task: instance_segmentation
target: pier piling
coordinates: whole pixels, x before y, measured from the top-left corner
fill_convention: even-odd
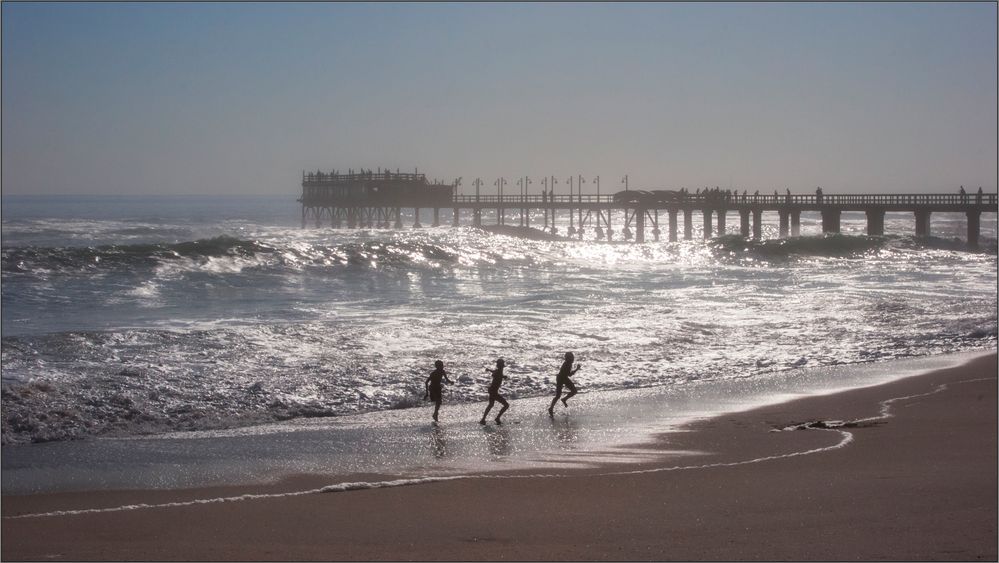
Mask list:
[[[979,246],[980,220],[981,211],[977,210],[971,210],[966,212],[967,222],[967,237],[968,247],[972,249],[977,249]],[[927,231],[928,229],[928,220],[927,222]]]
[[[840,209],[832,209],[826,208],[821,211],[822,223],[822,229],[824,233],[840,233]]]
[[[915,211],[915,236],[922,238],[930,237],[930,219],[931,213],[928,211]],[[970,238],[969,243],[970,245]]]
[[[884,235],[884,225],[885,211],[878,209],[871,209],[866,211],[867,221],[867,235]]]

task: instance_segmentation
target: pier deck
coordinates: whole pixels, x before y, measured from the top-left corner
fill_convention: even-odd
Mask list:
[[[737,213],[740,221],[739,233],[745,237],[762,238],[762,212],[776,212],[779,217],[779,237],[798,236],[801,211],[820,212],[823,232],[839,233],[841,212],[864,212],[867,216],[867,233],[873,235],[884,235],[884,218],[886,212],[910,212],[914,214],[916,236],[930,236],[930,214],[941,212],[964,212],[968,218],[967,240],[970,247],[978,247],[981,213],[997,213],[997,193],[875,194],[748,194],[713,191],[697,193],[633,190],[610,195],[584,194],[548,194],[481,195],[457,194],[460,180],[448,184],[430,183],[423,174],[403,174],[378,171],[344,174],[303,173],[302,228],[312,219],[317,227],[327,223],[334,228],[402,228],[402,208],[414,209],[414,227],[421,227],[419,209],[433,209],[433,226],[440,226],[440,209],[451,209],[452,225],[458,226],[462,210],[471,211],[473,225],[482,226],[482,210],[496,210],[496,224],[505,225],[508,212],[516,213],[520,225],[529,227],[532,214],[544,211],[543,230],[556,234],[555,216],[568,217],[567,235],[582,237],[586,229],[593,229],[599,239],[612,239],[615,233],[614,212],[618,213],[622,237],[640,242],[646,241],[646,229],[657,241],[664,232],[672,242],[678,239],[679,215],[683,215],[683,239],[692,239],[693,213],[701,214],[704,238],[725,234],[728,213]],[[666,215],[665,229],[660,229],[660,215]]]

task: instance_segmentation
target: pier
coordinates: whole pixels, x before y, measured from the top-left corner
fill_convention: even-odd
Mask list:
[[[967,243],[970,248],[978,248],[981,213],[997,213],[997,193],[879,194],[766,194],[712,190],[694,192],[666,190],[624,190],[611,195],[571,193],[527,193],[528,178],[519,179],[519,194],[503,194],[506,179],[496,179],[496,194],[481,195],[482,180],[474,181],[475,195],[458,194],[461,179],[446,183],[428,180],[422,173],[352,171],[302,173],[302,228],[313,222],[317,228],[327,223],[332,228],[402,228],[402,209],[414,209],[414,227],[420,228],[420,209],[432,209],[432,226],[441,226],[441,210],[450,210],[451,226],[458,226],[463,212],[471,215],[471,225],[482,226],[482,210],[495,210],[497,224],[505,225],[510,215],[523,227],[531,227],[531,215],[543,211],[544,220],[536,227],[557,235],[556,219],[568,220],[567,236],[581,238],[591,228],[598,239],[612,240],[619,231],[623,239],[641,243],[648,239],[678,241],[681,235],[679,228],[682,216],[682,239],[692,240],[694,221],[701,221],[704,239],[729,234],[728,219],[738,220],[737,233],[745,237],[762,238],[762,212],[777,212],[780,238],[799,235],[801,212],[819,212],[824,233],[839,233],[842,212],[865,212],[868,235],[883,235],[886,212],[913,213],[915,236],[930,237],[932,213],[946,212],[964,213],[967,218]]]

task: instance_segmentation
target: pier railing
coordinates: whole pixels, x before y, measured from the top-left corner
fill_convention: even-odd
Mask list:
[[[344,174],[336,173],[313,172],[307,173],[303,172],[302,179],[303,184],[316,183],[322,184],[333,183],[344,183],[364,181],[392,181],[425,182],[426,178],[425,174],[411,173],[395,173],[387,172],[361,172]]]
[[[828,194],[789,195],[785,194],[687,194],[683,196],[660,198],[654,196],[642,196],[637,193],[632,200],[616,200],[614,195],[581,194],[577,195],[562,194],[548,195],[533,194],[525,195],[456,195],[453,199],[456,205],[495,204],[514,206],[528,205],[534,207],[549,205],[597,204],[610,205],[615,204],[625,207],[646,206],[667,207],[675,205],[682,206],[727,205],[799,206],[803,207],[830,206],[888,206],[892,207],[938,205],[951,206],[974,205],[996,206],[998,202],[996,193],[986,194]]]

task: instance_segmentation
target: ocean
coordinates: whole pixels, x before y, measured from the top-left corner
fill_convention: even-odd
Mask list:
[[[422,426],[416,449],[400,452],[408,425],[429,425],[430,409],[422,399],[424,380],[439,358],[455,383],[445,392],[442,423],[464,416],[474,423],[466,430],[453,425],[450,451],[479,451],[484,459],[539,459],[538,451],[561,452],[565,443],[586,443],[588,431],[609,443],[635,441],[634,428],[656,428],[657,406],[626,422],[610,417],[588,429],[563,420],[564,428],[532,436],[539,427],[564,352],[571,350],[582,367],[574,378],[581,391],[573,411],[616,412],[636,403],[663,406],[650,397],[682,397],[690,413],[745,397],[753,405],[820,389],[870,384],[890,377],[885,362],[997,349],[997,215],[983,214],[981,251],[966,250],[964,214],[933,214],[931,239],[915,239],[912,214],[887,214],[884,236],[866,237],[863,213],[844,213],[841,235],[822,235],[818,214],[802,213],[800,237],[777,240],[777,215],[764,214],[763,242],[731,235],[704,242],[695,214],[694,241],[601,243],[590,230],[583,241],[540,241],[492,234],[470,226],[467,215],[459,227],[413,228],[410,214],[403,230],[302,229],[297,193],[279,197],[2,197],[2,436],[6,492],[18,467],[43,476],[39,463],[85,463],[144,444],[157,444],[155,463],[174,464],[193,438],[216,444],[226,436],[245,444],[224,454],[283,464],[292,452],[259,443],[276,434],[306,436],[328,449],[298,469],[321,470],[340,459],[342,471],[369,472],[404,459],[411,466],[440,461],[441,430]],[[503,393],[514,402],[502,437],[470,447],[485,400],[490,369],[498,357],[507,364]],[[381,427],[384,448],[363,459],[356,456],[371,443],[351,432]],[[191,482],[175,474],[159,483],[170,487]],[[100,482],[122,484],[129,477],[104,473]],[[242,463],[240,472],[265,471],[258,465]],[[737,231],[737,214],[732,213],[727,230]],[[222,471],[200,467],[199,478]]]

